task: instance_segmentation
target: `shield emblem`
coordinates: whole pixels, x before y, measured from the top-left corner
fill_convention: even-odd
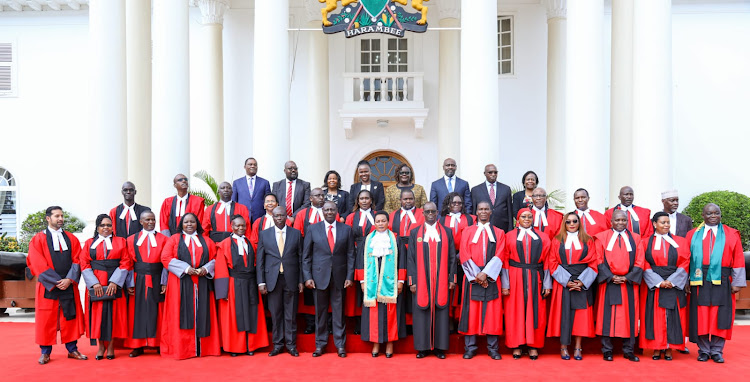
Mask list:
[[[366,12],[372,17],[376,17],[384,11],[387,4],[389,0],[359,0],[359,2],[363,7]]]

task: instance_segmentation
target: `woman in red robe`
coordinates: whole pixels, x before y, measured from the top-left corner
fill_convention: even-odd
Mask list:
[[[570,360],[568,349],[572,336],[575,340],[574,360],[582,360],[582,337],[595,337],[594,308],[594,291],[591,287],[597,276],[598,256],[593,238],[587,234],[581,223],[581,219],[576,212],[569,212],[563,216],[563,226],[557,236],[552,240],[548,260],[548,269],[554,279],[547,332],[547,337],[560,337],[561,349],[561,359]]]
[[[89,290],[85,297],[85,312],[86,332],[93,345],[99,340],[99,346],[95,359],[103,359],[106,347],[106,359],[115,359],[113,339],[118,338],[124,339],[128,338],[127,317],[127,302],[122,287],[125,282],[131,267],[130,258],[127,254],[125,239],[112,235],[112,221],[108,214],[100,214],[96,220],[96,232],[93,238],[87,240],[84,245],[80,257],[80,263],[84,279]]]
[[[363,274],[364,264],[361,262],[364,257],[360,255],[359,251],[363,249],[364,243],[367,236],[375,230],[374,217],[377,212],[372,209],[372,195],[369,190],[361,190],[357,195],[354,204],[354,210],[347,216],[345,224],[349,225],[352,229],[355,247],[355,280],[364,281]],[[344,311],[346,317],[355,317],[354,334],[357,335],[361,334],[361,325],[362,305],[363,297],[361,288],[347,288],[345,298]]]
[[[476,222],[476,216],[468,214],[465,210],[464,198],[458,193],[452,192],[447,194],[443,201],[439,221],[446,229],[450,230],[453,235],[457,257],[460,249],[462,234],[467,227],[473,226]],[[451,307],[450,314],[452,319],[458,320],[460,316],[462,289],[463,283],[459,282],[454,289],[450,291],[451,296],[450,299]],[[456,280],[463,280],[464,273],[462,267],[457,267]]]
[[[652,359],[659,360],[663,352],[665,360],[672,360],[672,349],[684,350],[684,339],[687,332],[687,300],[685,291],[690,263],[690,251],[686,239],[670,234],[670,219],[667,213],[659,211],[652,218],[654,234],[642,240],[638,247],[638,255],[645,258],[642,289],[641,287],[640,346],[644,349],[654,349]]]
[[[186,213],[178,225],[179,233],[170,237],[162,253],[162,263],[169,271],[166,295],[163,310],[163,324],[160,343],[161,355],[168,358],[181,359],[204,356],[220,356],[220,338],[214,293],[210,283],[213,283],[215,260],[215,243],[209,239],[202,236],[203,230],[198,221],[198,217],[192,213]]]
[[[257,247],[259,239],[259,233],[263,230],[274,226],[272,212],[278,205],[277,197],[273,194],[269,194],[264,197],[264,207],[266,214],[253,222],[249,239],[254,251],[257,251]],[[288,218],[286,225],[290,227],[293,225]]]
[[[268,337],[262,300],[258,288],[255,265],[255,252],[245,236],[246,230],[246,220],[240,215],[233,215],[231,219],[232,235],[224,240],[219,244],[216,257],[215,278],[215,294],[219,302],[219,317],[223,350],[229,352],[234,357],[240,354],[254,355],[255,350],[262,347],[268,346]]]
[[[520,359],[522,351],[521,346],[527,345],[530,359],[534,360],[538,359],[538,349],[544,346],[545,331],[547,315],[545,298],[549,296],[552,288],[552,281],[546,264],[550,246],[550,242],[547,235],[532,228],[533,214],[530,209],[520,209],[517,218],[518,223],[517,228],[506,235],[506,256],[507,260],[503,266],[508,270],[510,293],[504,298],[506,330],[505,342],[508,347],[513,349],[513,359]]]

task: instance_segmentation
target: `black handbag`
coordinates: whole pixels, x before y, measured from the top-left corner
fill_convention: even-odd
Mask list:
[[[102,286],[103,293],[101,297],[96,296],[95,293],[94,288],[92,287],[88,289],[90,300],[91,302],[104,301],[108,301],[113,300],[122,296],[122,288],[117,288],[117,292],[113,295],[107,295],[108,284],[107,286]]]

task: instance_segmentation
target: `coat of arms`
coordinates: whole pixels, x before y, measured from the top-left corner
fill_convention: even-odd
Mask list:
[[[407,4],[407,0],[317,0],[321,3],[326,3],[325,8],[321,9],[323,28],[323,32],[328,34],[341,32],[345,32],[346,38],[368,33],[384,33],[403,38],[405,30],[422,33],[428,28],[426,20],[428,7],[422,4],[428,0],[411,0],[411,6],[420,13],[407,13],[402,6]],[[338,14],[331,14],[336,8],[339,1],[341,2],[342,8]]]

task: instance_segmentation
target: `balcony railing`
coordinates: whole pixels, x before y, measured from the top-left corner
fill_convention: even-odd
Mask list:
[[[345,104],[357,102],[367,104],[377,103],[388,104],[388,107],[398,107],[397,104],[402,103],[404,107],[423,107],[423,84],[424,74],[420,72],[403,72],[399,73],[378,72],[374,73],[344,73],[344,82]]]

